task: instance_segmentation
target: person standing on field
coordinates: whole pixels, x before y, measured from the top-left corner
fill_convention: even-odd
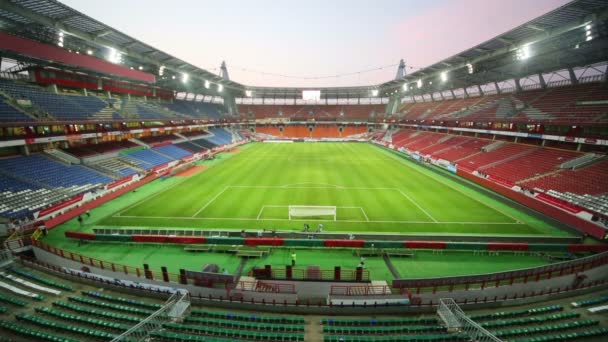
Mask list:
[[[291,261],[292,267],[295,266],[296,262],[296,254],[294,250],[291,255]]]

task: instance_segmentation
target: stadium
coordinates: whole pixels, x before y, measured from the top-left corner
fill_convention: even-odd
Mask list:
[[[462,51],[415,69],[403,59],[389,69],[394,76],[377,83],[311,87],[310,82],[363,75],[370,70],[326,76],[295,77],[234,67],[238,71],[292,78],[298,86],[240,83],[226,60],[216,68],[201,68],[175,56],[177,51],[164,50],[56,0],[0,0],[0,324],[0,341],[605,341],[608,337],[608,3],[601,0],[573,0]],[[247,52],[273,58],[261,50]],[[245,38],[232,44],[250,46]]]

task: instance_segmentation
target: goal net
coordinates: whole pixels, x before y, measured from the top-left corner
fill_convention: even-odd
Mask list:
[[[311,218],[332,217],[335,222],[336,220],[336,206],[315,206],[293,205],[289,205],[289,220],[296,218],[306,217]]]

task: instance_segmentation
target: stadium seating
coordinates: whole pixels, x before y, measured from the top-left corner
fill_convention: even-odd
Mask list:
[[[152,145],[164,143],[169,142],[180,139],[180,138],[172,134],[165,134],[167,135],[161,134],[163,135],[150,136],[144,137],[140,137],[139,140],[147,144]]]
[[[153,150],[163,155],[168,156],[175,159],[181,159],[189,156],[193,154],[192,153],[181,148],[175,145],[164,145],[166,146],[157,147],[153,148]]]
[[[98,170],[102,172],[111,174],[117,178],[121,178],[130,176],[138,173],[138,171],[131,166],[125,163],[118,158],[110,158],[101,161],[95,162],[89,165],[89,166]]]
[[[552,171],[559,171],[558,166],[567,161],[583,155],[576,152],[541,148],[512,159],[493,167],[483,168],[483,172],[514,183],[520,181]]]
[[[225,129],[221,128],[213,128],[209,130],[209,132],[214,135],[213,136],[202,138],[214,144],[219,146],[228,144],[232,143],[232,134]]]
[[[282,133],[277,126],[267,125],[256,125],[256,133],[266,134],[271,136],[278,137],[282,136]]]
[[[81,158],[99,154],[114,152],[129,148],[136,147],[138,145],[128,140],[124,140],[122,141],[104,142],[97,144],[91,144],[79,146],[72,146],[68,148],[62,150],[77,157]]]
[[[0,121],[9,122],[14,122],[33,121],[34,119],[24,114],[18,110],[6,103],[0,98]]]
[[[207,148],[198,145],[191,141],[187,141],[179,143],[174,144],[180,148],[190,152],[195,153],[201,152],[207,150]]]
[[[599,195],[605,192],[608,187],[608,177],[606,177],[606,171],[608,168],[608,160],[603,160],[591,165],[575,170],[562,170],[559,172],[522,183],[522,185],[531,188],[537,188],[545,190],[554,190],[563,193],[568,192],[583,195],[587,194],[592,195]]]
[[[35,105],[47,112],[57,119],[64,119],[68,120],[79,119],[88,119],[109,105],[97,97],[91,96],[61,95],[52,93],[39,88],[11,81],[0,79],[0,89],[15,99],[25,99],[29,100]]]
[[[73,166],[68,166],[54,160],[45,157],[39,154],[35,154],[30,156],[14,157],[10,158],[0,159],[0,169],[13,176],[32,180],[39,183],[54,187],[68,187],[76,185],[97,185],[111,182],[113,179],[77,165]]]
[[[191,101],[175,100],[171,103],[165,104],[170,110],[184,114],[194,118],[209,119],[211,120],[220,119],[226,111],[222,105],[209,103]]]
[[[483,152],[470,157],[459,160],[458,164],[475,170],[480,169],[491,164],[499,163],[508,158],[529,153],[537,148],[533,146],[520,144],[504,144],[496,149],[488,152]]]
[[[333,119],[346,120],[369,119],[372,114],[383,115],[385,109],[385,105],[380,105],[367,104],[365,105],[240,105],[239,108],[240,115],[247,118],[253,117],[257,119],[268,118],[294,118],[307,119],[311,118],[320,119]]]
[[[150,170],[155,167],[164,164],[168,163],[173,160],[168,157],[163,156],[151,150],[147,149],[141,149],[133,152],[127,151],[128,153],[123,154],[120,158],[127,162],[131,162],[136,165],[136,166],[145,170]]]

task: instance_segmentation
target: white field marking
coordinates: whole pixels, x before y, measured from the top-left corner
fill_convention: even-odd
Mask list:
[[[362,207],[359,207],[359,208],[363,214],[367,222],[371,222],[370,221],[366,213]]]
[[[229,187],[225,187],[224,189],[217,194],[210,200],[201,208],[196,212],[191,216],[194,217],[196,216],[206,208],[220,196],[228,189],[229,189]]]
[[[183,177],[183,179],[168,187],[160,190],[157,192],[152,194],[152,195],[145,197],[123,209],[113,216],[114,217],[118,216],[119,217],[120,217],[122,213],[140,204],[152,199],[153,198],[173,188],[189,179],[189,177]]]
[[[434,217],[423,208],[415,201],[409,196],[399,189],[397,189],[399,193],[400,193],[406,198],[434,222],[438,222]]]
[[[410,165],[408,161],[402,163],[409,168],[426,177],[434,180],[454,190],[471,199],[504,215],[512,219],[517,223],[523,223],[511,215],[488,204],[483,202],[480,200],[466,193],[446,182],[440,179],[425,173]]]
[[[257,216],[256,220],[259,220],[261,216],[263,211],[266,206],[262,206]]]
[[[288,188],[301,185],[319,185],[328,187],[339,188],[345,188],[342,186],[326,183],[320,183],[306,182],[302,182],[304,183],[299,183],[287,184],[279,187],[284,188]]]
[[[523,225],[526,223],[516,222],[509,222],[505,223],[497,222],[442,222],[420,221],[398,221],[376,220],[365,221],[359,220],[336,220],[338,221],[331,220],[293,219],[290,221],[323,221],[355,223],[394,223],[427,224],[446,224],[479,225]],[[207,217],[178,217],[156,216],[121,216],[118,218],[133,218],[156,219],[203,220],[220,220],[243,221],[289,221],[288,219],[262,218],[258,219],[252,218],[225,218],[219,217],[215,218]]]

